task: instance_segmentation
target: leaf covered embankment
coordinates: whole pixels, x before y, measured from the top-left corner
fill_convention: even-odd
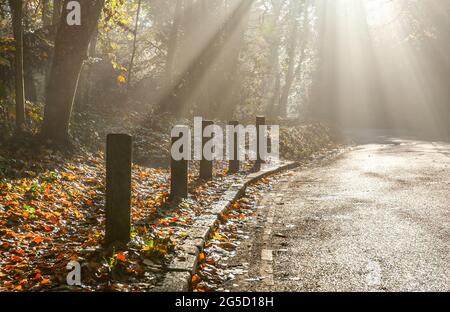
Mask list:
[[[335,138],[331,134],[330,129],[325,125],[318,123],[312,123],[314,124],[309,124],[285,126],[280,126],[280,157],[289,160],[302,160],[310,157],[314,154],[325,149],[332,149],[338,146]]]

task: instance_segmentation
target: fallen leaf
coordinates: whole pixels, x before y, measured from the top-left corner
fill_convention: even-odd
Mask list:
[[[15,262],[19,262],[23,261],[23,258],[18,256],[13,255],[12,257],[11,255],[11,260]]]
[[[215,232],[212,238],[215,240],[223,240],[224,238],[217,232]]]
[[[201,252],[199,255],[198,260],[199,262],[203,262],[206,258],[206,256],[204,252]]]
[[[116,256],[116,259],[122,262],[126,262],[127,260],[126,256],[122,253],[118,253]]]
[[[45,231],[49,232],[53,230],[53,228],[51,226],[45,225],[44,226]]]
[[[45,240],[40,236],[36,236],[32,241],[37,244],[41,243]]]
[[[196,274],[195,273],[192,277],[192,284],[194,285],[200,282],[201,278]]]
[[[42,275],[39,273],[38,273],[31,279],[34,280],[38,280],[42,278]]]
[[[18,250],[14,250],[13,252],[19,255],[22,255],[22,257],[25,253],[25,251],[21,249],[16,249]]]

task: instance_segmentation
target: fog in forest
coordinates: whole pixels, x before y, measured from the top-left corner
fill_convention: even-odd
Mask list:
[[[381,0],[365,1],[316,1],[319,56],[317,85],[312,94],[313,109],[322,117],[328,118],[343,126],[374,127],[392,127],[421,130],[431,134],[444,133],[448,129],[450,100],[449,41],[450,35],[448,2],[442,1],[385,1]]]
[[[72,112],[86,113],[115,110],[155,115],[167,113],[178,118],[190,118],[194,116],[224,120],[238,117],[244,120],[260,113],[274,120],[316,120],[342,128],[399,128],[434,135],[448,135],[450,114],[449,16],[450,4],[445,0],[193,0],[153,1],[126,0],[112,1],[80,1],[82,26],[69,27],[66,22],[73,12],[66,8],[70,1],[26,1],[22,12],[25,97],[28,101],[44,106],[42,129],[43,136],[56,141],[67,139]],[[5,105],[14,111],[14,56],[11,2],[1,4],[2,25],[1,86]],[[18,117],[24,114],[19,96],[15,112]],[[20,77],[15,74],[18,83],[20,95]]]

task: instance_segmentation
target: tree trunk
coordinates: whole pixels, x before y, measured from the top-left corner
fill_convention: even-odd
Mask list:
[[[49,28],[48,37],[50,42],[54,42],[57,30],[58,25],[60,21],[61,15],[62,5],[64,0],[53,0],[52,16],[51,20],[51,24]],[[54,51],[54,47],[50,52],[47,61],[45,72],[45,86],[47,87],[52,64],[53,60]]]
[[[44,28],[46,28],[50,25],[49,8],[49,0],[42,0],[42,23]]]
[[[25,77],[24,75],[25,93],[25,99],[32,102],[36,102],[38,100],[37,91],[34,75],[34,72],[32,67],[31,64],[24,63],[24,69]]]
[[[90,64],[87,70],[86,76],[85,87],[85,88],[81,102],[82,106],[81,109],[90,102],[92,93],[92,84],[93,68],[93,64]],[[96,55],[96,50],[98,39],[98,27],[94,30],[94,34],[92,36],[89,46],[89,50],[88,54],[89,58],[94,58]]]
[[[141,8],[141,0],[138,1],[138,6],[136,14],[136,18],[135,22],[134,33],[133,44],[131,57],[129,66],[128,71],[127,87],[127,91],[128,93],[131,84],[132,74],[134,64],[134,60],[136,52],[137,36],[138,29],[139,19]]]
[[[202,58],[198,61],[200,64],[197,68],[196,84],[201,83],[200,87],[204,90],[201,95],[199,113],[206,114],[210,118],[220,117],[226,119],[231,118],[238,103],[238,97],[240,92],[241,80],[236,74],[239,64],[239,58],[248,24],[250,11],[254,1],[233,1],[229,3],[230,7],[226,11],[221,27],[218,27],[217,32],[213,37],[208,48],[205,52]],[[223,66],[220,66],[220,62],[223,62]]]
[[[9,4],[12,12],[13,20],[13,29],[15,41],[15,88],[16,110],[16,131],[21,132],[25,125],[25,98],[24,77],[23,54],[23,27],[22,23],[23,15],[23,4],[22,0],[9,0]]]
[[[183,52],[178,59],[177,66],[179,69],[176,74],[176,76],[172,70],[171,84],[167,84],[162,88],[160,98],[157,104],[157,111],[160,113],[170,113],[176,115],[182,115],[183,111],[183,105],[188,106],[189,104],[186,96],[182,96],[179,94],[185,91],[183,90],[191,88],[187,85],[191,83],[189,76],[190,75],[192,62],[195,62],[195,43],[192,39],[194,36],[199,17],[196,11],[197,6],[194,4],[194,0],[183,0],[183,14],[182,21],[180,21],[180,28],[183,34],[179,40],[180,50],[184,51]],[[178,88],[182,83],[184,88]]]
[[[215,93],[219,101],[219,117],[226,119],[232,119],[237,106],[239,105],[239,98],[242,86],[242,78],[237,74],[239,67],[239,56],[244,44],[245,34],[248,28],[251,9],[254,1],[244,1],[244,3],[240,4],[237,8],[226,21],[226,28],[224,48],[226,52],[224,59],[226,69],[224,74],[225,76],[225,80],[223,86],[219,86],[219,92]]]
[[[53,0],[53,4],[52,21],[52,28],[50,32],[50,37],[53,39],[55,36],[57,32],[57,28],[59,24],[61,15],[63,0]]]
[[[336,64],[338,45],[340,34],[337,30],[336,23],[334,16],[337,9],[337,1],[320,0],[316,0],[315,4],[317,15],[316,29],[317,33],[317,55],[315,59],[315,68],[313,73],[312,82],[309,105],[311,117],[334,124],[337,114],[335,102],[338,97],[337,83],[338,79]]]
[[[230,95],[223,91],[226,87],[228,91],[229,86],[222,86],[222,88],[214,88],[221,90],[219,95],[216,89],[201,93],[203,83],[210,78],[215,79],[213,76],[207,76],[216,65],[217,60],[220,58],[222,33],[222,27],[214,27],[213,31],[207,30],[209,40],[202,46],[198,46],[196,38],[205,34],[205,26],[214,25],[214,16],[211,15],[203,16],[197,12],[204,12],[209,2],[205,0],[191,4],[193,0],[185,0],[185,16],[183,25],[185,35],[183,39],[183,59],[180,60],[182,72],[175,79],[170,90],[166,90],[158,103],[160,112],[171,112],[180,116],[184,114],[188,111],[189,107],[188,103],[192,100],[197,100],[197,111],[202,114],[211,106],[205,107],[208,98],[220,98],[220,94]],[[239,1],[235,7],[230,13],[225,22],[229,24],[229,30],[233,37],[233,42],[240,42],[234,40],[239,37],[239,31],[240,27],[246,19],[251,6],[255,0]],[[238,60],[239,48],[231,54],[233,59]],[[237,67],[230,63],[230,70]],[[207,85],[211,87],[213,84],[208,80]],[[180,99],[184,99],[182,103]]]
[[[218,57],[220,48],[221,32],[221,26],[219,22],[217,35],[212,40],[210,53],[206,54],[205,57],[199,60],[196,69],[192,72],[196,74],[190,75],[190,83],[192,87],[188,89],[188,96],[196,105],[197,114],[211,120],[216,107],[216,100],[211,94],[213,82],[204,75],[214,75],[214,64],[213,60]],[[207,0],[200,0],[198,3],[197,15],[203,18],[203,25],[197,25],[198,36],[203,36],[203,29],[210,27],[212,18],[217,18],[213,13],[214,10],[212,2]]]
[[[69,11],[65,8],[69,0],[65,0],[61,21],[59,25],[55,43],[55,48],[52,67],[49,78],[46,95],[47,100],[45,108],[42,134],[44,138],[58,144],[63,144],[69,142],[69,125],[71,113],[76,92],[80,73],[84,59],[87,57],[87,50],[92,34],[97,26],[98,21],[104,2],[103,0],[96,1],[80,0],[81,8],[81,25],[69,26],[66,21]]]
[[[269,65],[268,75],[265,82],[265,88],[264,101],[263,105],[266,111],[266,115],[272,117],[275,113],[275,106],[279,99],[280,91],[280,66],[279,61],[280,37],[280,29],[279,20],[283,4],[281,0],[275,0],[274,5],[274,11],[269,22],[272,24],[273,32],[267,39],[267,40],[270,45],[270,50],[268,58],[268,67]]]
[[[25,99],[32,102],[36,102],[38,100],[36,83],[33,65],[33,57],[34,57],[32,49],[31,44],[29,44],[30,40],[27,40],[27,37],[24,37],[22,47],[23,45],[23,57],[24,79]],[[24,29],[31,29],[31,23],[30,19],[25,15],[23,18],[23,22],[22,24]],[[29,36],[33,36],[32,34]]]
[[[173,21],[168,41],[168,45],[166,62],[165,71],[165,87],[171,88],[173,79],[173,71],[175,56],[178,44],[178,37],[180,26],[180,20],[182,9],[182,0],[177,0],[174,15]]]
[[[291,32],[289,38],[289,44],[287,52],[288,58],[288,66],[285,78],[285,83],[282,90],[280,98],[279,109],[279,115],[282,117],[287,117],[288,104],[288,100],[291,87],[292,83],[294,79],[294,74],[296,59],[296,54],[298,39],[298,24],[297,20],[299,7],[295,2],[299,0],[293,0],[292,11],[293,9],[291,24]]]

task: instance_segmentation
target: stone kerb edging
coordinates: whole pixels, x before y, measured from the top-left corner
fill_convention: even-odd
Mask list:
[[[167,266],[168,272],[166,273],[161,285],[149,290],[153,292],[188,292],[191,288],[191,276],[196,273],[198,254],[202,251],[206,241],[222,215],[226,212],[229,207],[244,194],[246,189],[249,185],[262,179],[270,175],[297,167],[301,164],[297,162],[290,162],[275,166],[263,166],[260,171],[252,173],[246,176],[244,181],[232,185],[222,196],[219,200],[210,207],[205,209],[205,213],[196,220],[194,224],[189,227],[186,232],[187,234],[186,238],[179,247],[184,252],[179,257],[175,259]]]

